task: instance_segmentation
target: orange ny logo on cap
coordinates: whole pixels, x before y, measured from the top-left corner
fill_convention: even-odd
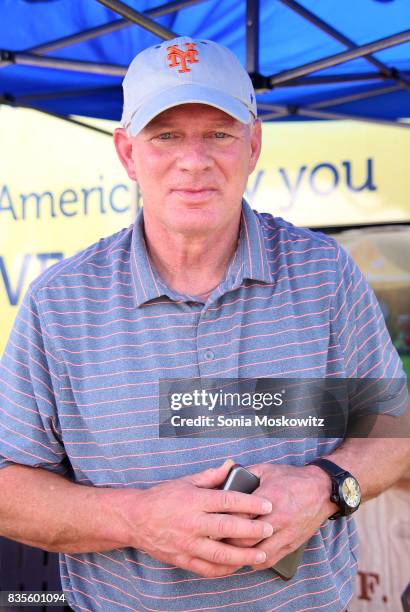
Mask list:
[[[180,49],[177,45],[173,45],[167,48],[168,53],[167,55],[167,59],[169,62],[168,67],[172,68],[175,67],[180,66],[178,72],[181,73],[192,71],[186,64],[198,63],[200,61],[197,59],[199,51],[195,47],[196,43],[184,43],[187,48],[186,50]]]

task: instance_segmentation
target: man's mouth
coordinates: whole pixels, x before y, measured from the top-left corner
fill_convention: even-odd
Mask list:
[[[216,192],[216,189],[205,187],[203,188],[177,188],[172,190],[174,194],[178,196],[183,199],[192,201],[196,202],[208,199]]]

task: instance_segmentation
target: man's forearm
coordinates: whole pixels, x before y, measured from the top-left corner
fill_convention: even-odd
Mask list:
[[[365,501],[377,496],[392,485],[408,471],[410,460],[410,440],[397,438],[379,438],[359,439],[349,438],[327,458],[330,459],[353,474],[359,482],[362,490],[362,500]]]
[[[219,488],[226,478],[232,465],[232,461],[226,461],[223,465],[169,481],[161,482],[148,489],[114,489],[84,486],[72,483],[60,476],[44,470],[15,465],[0,470],[0,534],[20,542],[52,551],[67,553],[98,552],[127,547],[143,550],[157,560],[206,577],[228,576],[240,567],[264,563],[267,554],[251,547],[236,547],[223,543],[224,538],[240,537],[261,539],[273,534],[271,523],[245,518],[236,514],[262,517],[272,511],[271,503],[262,497],[231,491],[223,491]]]
[[[98,552],[132,545],[132,529],[127,523],[123,509],[130,503],[138,504],[138,499],[142,492],[134,489],[113,489],[84,486],[70,482],[66,478],[43,469],[15,465],[0,469],[0,535],[33,546],[54,552],[78,553],[83,552]]]

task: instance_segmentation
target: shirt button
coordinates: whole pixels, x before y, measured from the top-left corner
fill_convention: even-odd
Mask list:
[[[214,359],[214,353],[213,351],[208,349],[209,350],[206,350],[204,354],[205,360],[209,361],[213,359]]]

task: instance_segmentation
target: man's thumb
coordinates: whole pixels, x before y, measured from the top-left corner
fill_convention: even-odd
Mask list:
[[[227,477],[230,470],[235,463],[233,460],[230,459],[225,461],[222,465],[216,468],[211,468],[207,470],[189,476],[188,478],[195,486],[203,488],[215,488],[223,483]]]

